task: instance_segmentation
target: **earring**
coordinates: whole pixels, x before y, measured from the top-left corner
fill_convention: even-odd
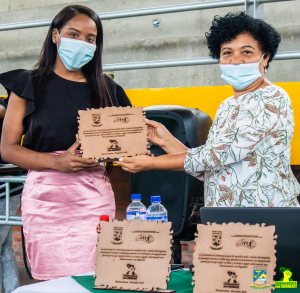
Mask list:
[[[265,66],[264,71],[266,74],[267,72],[267,68]]]

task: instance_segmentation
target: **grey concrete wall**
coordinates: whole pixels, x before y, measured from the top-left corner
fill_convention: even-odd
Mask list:
[[[203,57],[208,55],[208,51],[204,43],[205,39],[204,35],[210,26],[212,20],[215,14],[223,15],[231,11],[241,11],[244,7],[237,7],[149,16],[103,21],[104,31],[104,63],[117,63],[169,59]],[[90,1],[52,0],[0,0],[0,24],[53,18],[60,9],[69,4],[82,4],[90,7],[99,13],[178,4],[185,3],[201,2],[202,0],[107,0]],[[219,85],[226,84],[220,77],[220,70],[217,64],[209,66],[196,66],[113,72],[116,81],[126,89],[139,88],[184,87],[210,85]],[[0,73],[13,69],[20,68],[30,69],[37,60],[43,42],[48,28],[44,27],[29,29],[0,32]],[[286,2],[265,4],[264,9],[265,20],[276,28],[282,36],[282,42],[278,51],[291,51],[300,50],[300,0]],[[285,61],[274,61],[271,65],[267,76],[272,82],[289,81],[300,81],[300,59]],[[152,23],[154,19],[158,19],[161,24],[155,28]],[[4,94],[4,90],[0,89],[0,94]]]

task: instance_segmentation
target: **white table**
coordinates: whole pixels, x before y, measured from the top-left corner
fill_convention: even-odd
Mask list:
[[[52,280],[37,283],[20,287],[13,291],[12,293],[37,293],[35,292],[44,293],[89,293],[91,292],[87,290],[76,282],[72,277],[65,277]],[[91,272],[84,274],[80,274],[83,275],[93,275],[94,273],[95,272]]]

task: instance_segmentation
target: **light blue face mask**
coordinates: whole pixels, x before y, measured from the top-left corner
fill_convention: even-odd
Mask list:
[[[93,58],[95,50],[96,50],[96,45],[88,43],[84,41],[76,40],[68,38],[65,38],[61,37],[61,42],[58,51],[60,58],[68,70],[73,71],[77,70],[82,67],[86,64]]]
[[[262,76],[260,71],[259,70],[259,65],[264,56],[264,53],[260,61],[255,63],[245,63],[237,65],[229,64],[219,64],[222,71],[222,73],[221,77],[234,87],[234,88],[238,90],[242,90],[248,87],[260,77]]]

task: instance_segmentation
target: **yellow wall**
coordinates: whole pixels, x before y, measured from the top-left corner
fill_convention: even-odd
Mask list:
[[[219,104],[233,94],[231,86],[204,86],[202,87],[174,88],[146,89],[137,89],[125,90],[133,105],[146,107],[153,105],[177,105],[196,108],[210,115],[213,120]],[[287,91],[291,99],[294,111],[295,130],[292,145],[292,164],[296,165],[300,165],[300,86],[300,82],[287,82],[283,83],[275,83]]]
[[[194,108],[198,108],[202,111],[210,115],[213,120],[217,109],[221,102],[233,94],[231,86],[204,86],[200,87],[174,88],[133,89],[125,90],[133,105],[146,107],[153,105],[179,105]],[[286,82],[284,83],[275,83],[279,86],[286,90],[291,99],[294,111],[295,130],[292,145],[292,164],[296,165],[300,165],[300,86],[300,82]]]

